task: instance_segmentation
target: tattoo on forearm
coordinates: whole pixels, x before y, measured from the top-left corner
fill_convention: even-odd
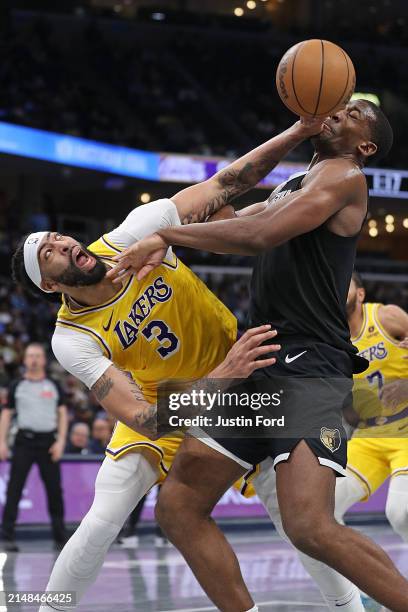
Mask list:
[[[143,431],[143,433],[149,437],[155,437],[157,433],[157,409],[155,405],[150,405],[149,403],[135,419],[135,426]]]
[[[149,437],[157,437],[157,410],[156,405],[149,404],[145,399],[141,390],[129,373],[122,370],[126,376],[131,392],[135,399],[142,404],[138,409],[137,413],[134,417],[132,423],[128,423],[129,426],[137,430],[141,433]],[[98,401],[102,402],[106,397],[114,385],[112,378],[105,373],[94,385],[92,389]]]
[[[156,405],[149,404],[145,399],[141,390],[132,378],[128,375],[128,380],[130,385],[131,391],[134,396],[139,402],[143,402],[144,406],[139,411],[134,420],[134,426],[139,430],[143,430],[143,433],[148,436],[155,436],[157,433],[157,409]]]
[[[257,185],[260,180],[277,164],[279,160],[274,160],[269,157],[263,157],[255,162],[247,162],[241,170],[235,169],[227,169],[219,174],[218,180],[221,190],[214,198],[209,201],[203,210],[190,213],[182,219],[182,224],[187,224],[201,222],[219,210],[236,197],[243,194]]]
[[[98,401],[100,402],[106,397],[113,386],[113,381],[107,374],[103,374],[101,378],[93,385],[92,389]]]

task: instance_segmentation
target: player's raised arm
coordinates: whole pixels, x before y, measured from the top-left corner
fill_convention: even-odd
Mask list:
[[[352,204],[356,193],[366,198],[365,180],[361,172],[349,162],[336,160],[331,162],[324,162],[320,168],[315,167],[313,177],[304,188],[283,198],[274,205],[255,215],[218,222],[208,225],[170,229],[157,233],[165,244],[180,245],[220,253],[255,255],[263,251],[277,246],[301,234],[311,231],[321,225],[342,209]],[[359,231],[361,223],[355,227],[355,234]],[[350,170],[345,172],[346,163],[350,165]]]
[[[349,160],[328,160],[316,166],[310,171],[306,185],[298,191],[283,198],[272,206],[267,207],[257,214],[206,224],[166,229],[147,238],[117,257],[119,264],[115,270],[118,275],[122,269],[138,273],[138,278],[142,278],[159,264],[168,245],[178,245],[217,253],[230,254],[256,255],[264,251],[275,247],[299,235],[313,230],[333,217],[344,208],[349,207],[347,218],[348,231],[345,227],[343,235],[352,235],[359,231],[364,217],[367,197],[366,181],[361,171]],[[339,234],[344,230],[341,226]]]
[[[318,119],[301,119],[288,129],[237,160],[206,181],[184,189],[171,198],[176,205],[182,225],[204,221],[238,196],[243,194],[255,186],[294,148],[306,139],[322,131],[322,118]]]
[[[105,235],[106,239],[118,247],[127,248],[154,232],[171,227],[208,220],[218,214],[222,218],[231,218],[235,216],[233,207],[227,205],[230,201],[254,187],[260,179],[267,175],[280,160],[285,155],[295,146],[307,138],[321,130],[321,120],[306,121],[300,120],[290,128],[231,164],[206,181],[187,188],[174,195],[171,199],[161,199],[135,208],[118,227]]]

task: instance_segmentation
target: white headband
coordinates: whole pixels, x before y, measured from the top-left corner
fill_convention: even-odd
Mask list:
[[[24,261],[25,269],[29,277],[34,284],[45,293],[53,293],[53,291],[45,290],[41,285],[42,278],[38,258],[38,250],[42,240],[49,232],[44,231],[31,233],[24,242]]]

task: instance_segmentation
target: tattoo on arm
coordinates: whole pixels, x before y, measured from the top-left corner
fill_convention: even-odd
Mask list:
[[[111,378],[107,374],[103,374],[99,380],[93,385],[92,389],[98,401],[100,402],[107,396],[114,384]]]
[[[148,404],[135,419],[135,425],[138,429],[142,430],[144,434],[151,438],[157,437],[157,410],[156,405],[152,405]]]
[[[133,422],[127,424],[149,437],[156,437],[157,433],[157,410],[156,405],[149,404],[145,399],[142,392],[129,373],[124,372],[131,392],[135,399],[141,404],[133,418]],[[114,382],[109,375],[103,374],[101,378],[95,383],[92,389],[98,401],[102,402],[106,397],[114,385]]]
[[[142,430],[148,437],[157,435],[157,408],[155,404],[149,404],[145,399],[140,389],[133,379],[129,375],[128,379],[132,393],[136,399],[144,404],[139,410],[137,415],[135,415],[134,424],[137,429]]]
[[[182,219],[182,224],[187,224],[205,221],[205,219],[219,210],[232,200],[258,184],[259,180],[267,174],[270,168],[277,164],[279,160],[271,160],[270,157],[264,157],[254,162],[245,164],[243,168],[239,169],[227,169],[219,174],[218,181],[219,187],[221,188],[220,192],[207,203],[203,210],[195,212],[191,212]]]

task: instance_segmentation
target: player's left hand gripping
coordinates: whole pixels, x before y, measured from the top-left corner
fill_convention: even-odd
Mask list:
[[[137,275],[138,280],[142,280],[150,272],[157,267],[161,265],[166,254],[168,246],[157,233],[145,238],[126,249],[121,253],[113,258],[118,264],[105,275],[115,283],[120,283],[133,274]]]
[[[408,380],[402,379],[401,380],[397,380],[387,384],[385,384],[380,393],[380,398],[382,402],[385,407],[392,410],[396,410],[398,406],[402,403],[407,401],[408,397]]]
[[[271,325],[264,325],[259,327],[249,329],[243,335],[232,347],[224,360],[211,374],[211,378],[246,378],[252,374],[255,370],[273,365],[277,359],[273,357],[269,357],[265,359],[260,358],[268,354],[279,351],[282,347],[278,344],[262,344],[266,341],[270,340],[277,335],[276,330],[271,330]]]
[[[408,336],[406,336],[399,344],[398,346],[401,348],[408,349]],[[408,359],[408,352],[407,355],[404,356],[403,359]]]

